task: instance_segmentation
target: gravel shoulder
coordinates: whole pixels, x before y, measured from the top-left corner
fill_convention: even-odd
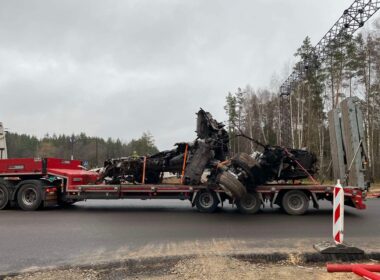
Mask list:
[[[175,260],[164,260],[147,263],[136,263],[132,266],[125,263],[120,263],[116,265],[101,266],[90,268],[73,268],[50,270],[30,273],[26,273],[11,277],[4,278],[8,280],[43,280],[54,279],[58,280],[83,279],[93,280],[124,279],[149,279],[153,280],[176,279],[203,279],[207,280],[220,279],[229,279],[233,280],[250,279],[343,279],[347,280],[360,278],[350,273],[331,274],[327,272],[324,264],[320,263],[312,265],[303,263],[295,257],[275,263],[259,262],[251,262],[233,257],[221,256],[196,256]]]
[[[318,253],[310,246],[318,240],[309,239],[299,240],[273,240],[269,241],[259,240],[249,242],[238,240],[222,240],[187,242],[163,244],[156,246],[148,245],[137,250],[133,250],[126,248],[111,252],[93,252],[75,258],[74,264],[59,265],[55,267],[31,267],[18,272],[0,276],[8,280],[86,279],[90,280],[117,279],[217,279],[345,279],[359,279],[355,275],[347,273],[331,274],[326,272],[325,262],[353,262],[380,263],[380,246],[377,240],[373,240],[364,247],[366,254],[358,258],[357,255],[340,257],[324,255]]]

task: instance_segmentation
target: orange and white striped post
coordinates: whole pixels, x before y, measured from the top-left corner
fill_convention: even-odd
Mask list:
[[[344,235],[344,190],[341,184],[340,185],[340,180],[337,180],[337,184],[334,188],[333,213],[333,237],[335,244],[339,245],[343,243]]]

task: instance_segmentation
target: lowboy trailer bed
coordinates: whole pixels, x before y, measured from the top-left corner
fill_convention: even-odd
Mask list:
[[[98,181],[99,177],[98,173],[84,170],[81,166],[81,161],[75,160],[65,160],[53,158],[42,159],[27,158],[23,159],[12,159],[0,160],[0,209],[17,204],[22,210],[35,210],[44,206],[59,205],[69,205],[79,201],[90,199],[172,199],[189,200],[192,206],[196,206],[200,212],[214,212],[219,205],[223,206],[224,202],[235,204],[241,213],[255,213],[268,202],[271,206],[278,205],[291,215],[297,215],[304,214],[309,207],[311,201],[314,208],[319,208],[319,201],[324,199],[332,201],[333,185],[303,184],[269,184],[256,187],[254,191],[250,192],[242,199],[235,201],[227,191],[221,188],[211,189],[204,185],[162,184],[107,184]],[[366,192],[358,188],[352,187],[345,187],[345,204],[361,210],[366,208],[364,201],[366,197]]]

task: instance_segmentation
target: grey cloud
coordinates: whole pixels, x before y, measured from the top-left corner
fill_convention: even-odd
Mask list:
[[[220,120],[225,120],[223,109],[225,94],[249,83],[255,87],[269,87],[273,72],[280,73],[306,35],[310,35],[314,43],[320,38],[352,1],[304,0],[279,1],[269,0],[252,1],[248,0],[230,1],[216,0],[210,1],[196,0],[190,1],[148,0],[109,1],[5,0],[0,2],[0,95],[1,101],[0,120],[14,131],[30,133],[40,136],[46,133],[77,133],[83,131],[91,135],[118,137],[125,140],[139,137],[143,131],[151,130],[160,149],[170,148],[174,142],[194,139],[195,111],[202,107],[210,111]]]

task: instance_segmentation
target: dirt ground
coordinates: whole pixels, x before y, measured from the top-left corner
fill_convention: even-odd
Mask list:
[[[380,183],[378,182],[376,183],[371,184],[370,192],[371,191],[377,191],[375,192],[380,191]]]
[[[369,188],[369,193],[367,194],[367,198],[378,198],[380,194],[380,183],[375,183],[377,184],[372,184],[370,190]]]
[[[27,273],[16,276],[4,278],[8,280],[41,280],[54,279],[58,280],[85,279],[89,280],[128,279],[166,280],[183,279],[202,279],[206,280],[219,279],[229,279],[233,280],[252,279],[343,279],[347,280],[360,278],[350,273],[339,273],[331,274],[327,272],[324,264],[314,265],[303,265],[299,264],[297,259],[276,263],[252,263],[231,257],[219,256],[198,256],[175,261],[168,261],[158,262],[131,267],[122,263],[108,267],[95,268],[73,268]]]

